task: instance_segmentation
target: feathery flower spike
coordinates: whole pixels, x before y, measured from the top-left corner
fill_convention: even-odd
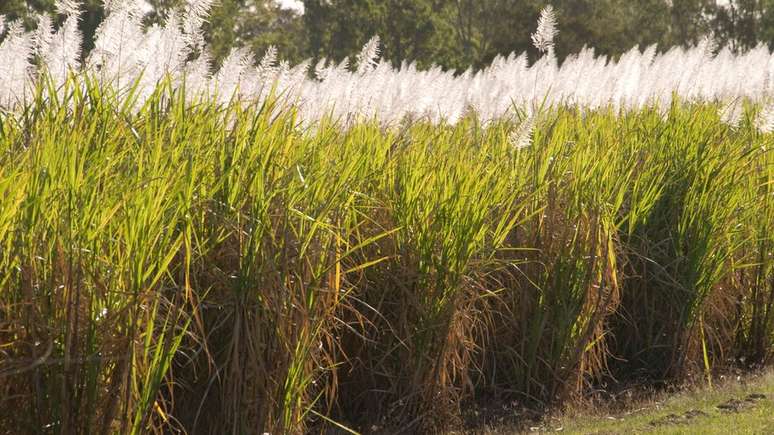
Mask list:
[[[203,20],[208,16],[209,12],[212,7],[214,0],[188,0],[186,3],[186,12],[191,15],[195,16]]]
[[[277,65],[277,61],[278,53],[277,49],[274,45],[270,45],[267,49],[263,57],[260,62],[258,67],[259,71],[267,73],[273,71]]]
[[[361,75],[373,70],[376,66],[380,51],[379,46],[380,40],[378,36],[373,36],[363,47],[357,58],[357,72]]]
[[[53,21],[50,15],[46,14],[40,14],[37,18],[37,27],[33,34],[33,43],[39,54],[43,55],[47,54],[54,35],[53,25]]]
[[[509,141],[514,148],[518,150],[526,148],[530,146],[532,142],[532,138],[535,122],[535,116],[531,115],[525,119],[523,119],[519,126],[509,134]]]
[[[721,122],[727,125],[732,129],[736,129],[739,125],[741,121],[743,113],[743,108],[738,100],[734,100],[725,104],[720,110],[720,118]]]
[[[58,14],[70,16],[71,15],[78,15],[80,12],[81,2],[77,0],[55,0],[55,9]]]
[[[713,58],[716,50],[717,50],[717,42],[712,36],[706,35],[701,39],[697,45],[697,48],[700,49],[703,54],[708,58]]]
[[[760,132],[765,134],[774,132],[774,104],[768,104],[764,106],[758,114],[755,124],[756,127]]]
[[[553,49],[554,45],[554,39],[557,33],[556,25],[557,26],[555,13],[552,5],[547,5],[541,12],[539,17],[537,30],[531,36],[534,46],[540,51],[545,53]]]

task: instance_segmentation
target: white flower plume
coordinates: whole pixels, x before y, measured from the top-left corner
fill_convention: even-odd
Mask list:
[[[743,108],[741,104],[738,99],[733,100],[733,101],[725,103],[720,109],[720,118],[721,122],[729,126],[730,128],[735,129],[738,127],[741,121],[743,113]]]
[[[25,33],[19,21],[12,21],[8,27],[6,36],[0,43],[0,65],[0,104],[0,108],[10,108],[25,104],[31,93],[32,77],[32,67],[30,60],[33,50],[32,37],[30,33]]]
[[[0,40],[0,111],[12,112],[24,106],[36,84],[47,73],[59,84],[72,72],[89,72],[100,84],[123,92],[136,85],[137,105],[154,92],[159,81],[169,76],[173,88],[185,88],[186,99],[217,98],[222,104],[235,100],[260,104],[272,88],[284,103],[297,109],[300,120],[306,127],[329,115],[343,121],[376,117],[381,125],[397,125],[409,118],[454,124],[471,111],[485,124],[511,115],[513,106],[575,107],[583,113],[608,108],[618,111],[634,111],[650,107],[666,114],[675,100],[696,103],[738,102],[719,106],[719,114],[728,125],[738,126],[743,115],[742,102],[762,106],[772,103],[772,108],[761,111],[754,125],[763,131],[774,130],[774,103],[770,102],[774,80],[774,56],[765,44],[739,54],[723,47],[715,55],[709,38],[690,48],[675,47],[659,53],[653,46],[642,52],[637,46],[615,59],[597,55],[588,47],[558,63],[552,48],[557,32],[555,10],[549,6],[542,11],[533,42],[546,55],[530,65],[526,52],[497,57],[488,68],[461,73],[436,67],[423,70],[408,61],[396,66],[378,60],[380,43],[375,37],[364,46],[352,70],[346,58],[340,63],[321,60],[314,69],[314,78],[308,75],[309,62],[294,66],[280,60],[274,48],[257,64],[248,50],[234,50],[217,73],[197,25],[204,22],[212,0],[180,0],[181,7],[166,22],[147,26],[142,21],[147,9],[147,0],[105,0],[105,16],[96,31],[94,46],[82,66],[76,12],[82,1],[62,0],[56,4],[63,17],[38,17],[38,30],[26,33],[19,23],[12,23]],[[508,135],[515,148],[530,146],[533,121],[528,114]]]
[[[701,39],[697,45],[697,48],[704,54],[706,58],[710,59],[714,57],[715,52],[717,49],[717,42],[713,37],[709,35],[704,35]]]
[[[40,14],[37,18],[37,26],[33,34],[33,42],[37,51],[42,56],[46,56],[53,38],[54,31],[53,28],[53,21],[50,15],[46,14]]]
[[[274,45],[270,45],[267,49],[259,64],[258,69],[261,72],[265,74],[273,73],[276,69],[277,65],[278,52],[276,47]]]
[[[211,8],[215,0],[187,0],[185,8],[188,15],[194,16],[201,20],[205,20],[208,15]]]
[[[553,6],[547,5],[541,12],[539,17],[537,29],[535,33],[531,35],[534,46],[540,51],[545,53],[553,49],[554,45],[554,39],[558,32],[556,26],[557,28],[556,18]]]
[[[79,69],[80,63],[80,58],[82,42],[82,36],[78,27],[78,17],[74,14],[70,14],[62,25],[50,38],[46,43],[45,51],[42,51],[41,55],[44,63],[52,77],[56,86],[60,87],[65,81],[69,72]],[[41,34],[39,38],[44,38],[47,36]]]
[[[373,70],[378,63],[378,59],[380,52],[379,44],[380,40],[378,36],[373,36],[363,47],[357,58],[357,72],[361,75]]]
[[[80,14],[81,2],[77,0],[55,0],[55,9],[58,14],[67,16],[76,15]]]
[[[317,79],[321,81],[324,81],[326,77],[328,72],[327,63],[328,63],[326,58],[321,58],[317,63],[314,68],[314,74]]]
[[[521,121],[518,127],[509,134],[509,143],[517,150],[526,148],[530,146],[532,142],[532,136],[535,125],[535,115],[530,115]]]
[[[774,104],[771,103],[764,106],[757,115],[755,123],[755,127],[762,133],[766,134],[774,132]]]
[[[202,34],[201,27],[205,22],[215,0],[187,0],[185,4],[182,21],[183,25],[183,30],[187,37],[189,45],[196,48],[200,48],[204,43],[204,38]]]

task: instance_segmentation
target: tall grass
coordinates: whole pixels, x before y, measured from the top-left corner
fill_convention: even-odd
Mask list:
[[[774,345],[773,176],[772,137],[753,126],[759,107],[749,106],[736,129],[719,122],[717,106],[674,102],[669,111],[550,110],[523,121],[506,119],[484,126],[473,114],[454,125],[417,122],[395,129],[364,119],[345,128],[332,119],[304,129],[293,110],[276,107],[270,97],[260,105],[192,98],[163,81],[150,96],[118,93],[84,77],[70,77],[62,89],[40,87],[20,114],[0,118],[0,393],[0,432],[239,433],[298,433],[335,428],[354,431],[387,424],[391,431],[440,432],[461,422],[464,403],[495,396],[541,405],[580,396],[611,379],[656,382],[702,374],[737,363],[753,366],[770,362]],[[530,147],[512,143],[523,122],[533,123]]]

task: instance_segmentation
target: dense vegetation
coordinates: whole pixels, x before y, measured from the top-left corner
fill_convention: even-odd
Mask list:
[[[630,51],[614,63],[588,49],[558,64],[555,51],[556,19],[551,8],[544,9],[531,39],[541,57],[530,65],[527,55],[499,57],[483,71],[460,74],[378,61],[379,39],[367,42],[352,68],[349,63],[289,66],[270,51],[256,67],[245,50],[233,50],[215,72],[203,31],[208,2],[192,1],[162,25],[144,26],[136,3],[112,3],[88,55],[82,56],[77,1],[59,0],[56,17],[40,16],[34,33],[11,22],[0,47],[0,179],[0,433],[255,433],[301,433],[328,429],[441,432],[460,424],[462,406],[479,401],[506,400],[533,406],[562,403],[612,385],[661,383],[696,376],[711,384],[717,370],[731,366],[760,367],[774,356],[774,110],[770,101],[774,58],[765,46],[739,55],[705,40],[689,49]]]
[[[564,400],[611,379],[666,380],[697,371],[710,379],[713,369],[738,362],[750,367],[770,360],[774,343],[774,158],[771,134],[760,134],[750,123],[757,108],[750,106],[736,130],[720,123],[715,106],[675,103],[665,116],[656,109],[625,113],[556,109],[538,119],[531,147],[515,148],[509,137],[519,123],[501,121],[484,128],[471,116],[453,126],[418,123],[387,131],[368,121],[343,129],[325,121],[306,131],[298,129],[292,110],[279,115],[268,107],[218,106],[206,100],[188,104],[182,94],[162,86],[138,108],[91,83],[46,100],[43,89],[19,117],[4,117],[0,129],[0,269],[0,391],[3,397],[2,432],[39,429],[51,432],[162,431],[180,428],[192,433],[300,432],[339,422],[363,429],[384,418],[416,430],[437,431],[454,424],[463,401],[495,395],[535,404]]]

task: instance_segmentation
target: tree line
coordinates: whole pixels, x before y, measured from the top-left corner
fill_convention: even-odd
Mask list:
[[[406,61],[415,61],[422,67],[437,65],[450,69],[478,68],[488,64],[496,55],[526,51],[535,56],[530,37],[541,9],[549,3],[557,9],[560,33],[556,43],[556,53],[560,60],[586,45],[594,48],[599,55],[617,56],[634,46],[644,47],[655,43],[662,48],[694,44],[704,36],[712,36],[719,45],[739,51],[753,47],[760,42],[774,44],[774,0],[427,0],[303,0],[304,13],[284,8],[275,0],[216,0],[206,27],[206,38],[215,60],[223,59],[232,47],[247,47],[259,58],[271,44],[276,46],[282,58],[295,62],[308,58],[316,60],[323,58],[339,61],[356,53],[371,36],[378,35],[382,38],[382,57],[396,64]],[[0,3],[0,13],[10,20],[21,19],[28,28],[35,27],[35,13],[54,11],[54,0],[7,0]],[[104,14],[102,0],[84,0],[80,26],[86,51],[91,47],[93,34]],[[144,19],[150,24],[164,20],[185,0],[146,0],[148,13]]]

